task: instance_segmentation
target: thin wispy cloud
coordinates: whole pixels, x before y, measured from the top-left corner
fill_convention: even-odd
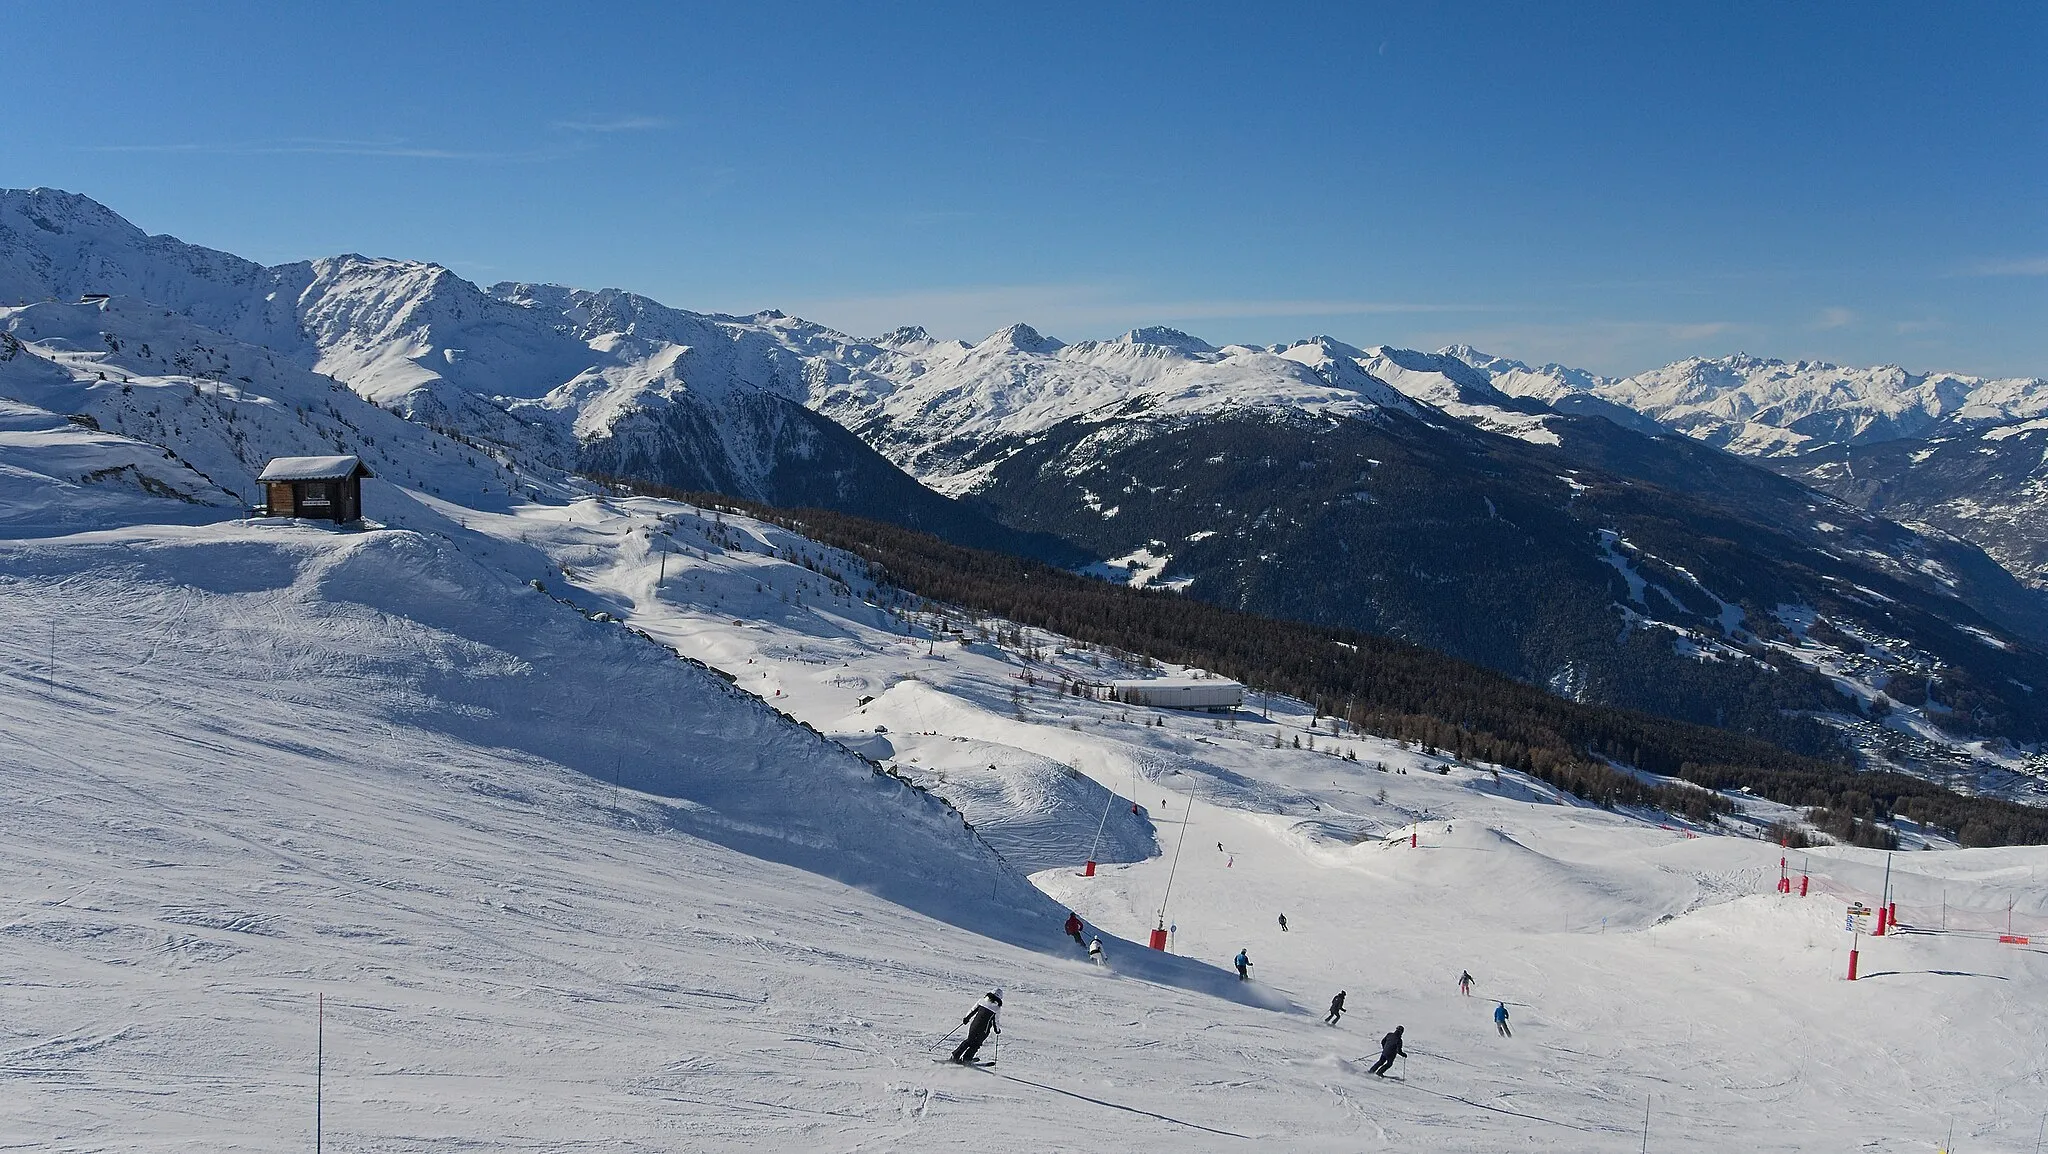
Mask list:
[[[551,126],[557,129],[580,133],[606,134],[657,130],[669,127],[671,122],[665,118],[648,116],[625,116],[612,118],[565,119],[553,122]]]
[[[877,295],[794,301],[786,308],[849,332],[878,332],[913,323],[941,336],[975,339],[1022,320],[1047,333],[1075,339],[1156,324],[1283,318],[1311,320],[1403,314],[1474,313],[1492,311],[1496,306],[1424,301],[1382,301],[1324,298],[1282,299],[1254,298],[1154,299],[1130,294],[1114,286],[1096,284],[979,286]]]
[[[1531,363],[1553,362],[1621,377],[1691,355],[1712,355],[1735,350],[1725,344],[1727,338],[1759,335],[1744,325],[1726,321],[1628,321],[1593,319],[1550,324],[1524,323],[1415,334],[1414,344],[1434,347],[1462,342],[1495,355],[1507,355]]]
[[[1821,310],[1809,327],[1823,331],[1847,328],[1855,324],[1859,318],[1857,312],[1844,307],[1828,307]]]
[[[2048,276],[2048,255],[2027,257],[2009,258],[1981,262],[1966,269],[1962,275],[1988,277],[2011,276]]]
[[[521,163],[560,159],[575,150],[561,146],[524,150],[472,150],[419,145],[401,139],[367,140],[290,139],[274,141],[234,142],[183,142],[137,143],[79,146],[78,151],[101,153],[133,153],[238,156],[291,155],[325,155],[506,163]]]

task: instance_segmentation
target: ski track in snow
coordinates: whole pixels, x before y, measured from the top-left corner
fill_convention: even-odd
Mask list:
[[[1814,897],[1775,896],[1777,847],[1564,803],[1544,784],[1319,729],[1298,702],[1228,718],[1152,711],[1059,695],[1058,680],[1124,672],[1033,631],[1045,663],[886,610],[850,560],[770,525],[645,499],[474,509],[373,481],[370,513],[393,528],[341,534],[285,524],[120,527],[72,537],[0,539],[0,877],[0,1147],[100,1150],[278,1149],[311,1142],[315,993],[325,994],[324,1139],[338,1150],[1175,1149],[1633,1151],[1649,1095],[1653,1150],[1931,1150],[1955,1122],[1958,1150],[2026,1149],[2048,1101],[2044,952],[1956,934],[1863,939],[1864,982],[1844,983],[1843,897],[1875,898],[1884,855],[1850,849],[1813,850]],[[2048,849],[1899,854],[1892,878],[1902,906],[1979,929],[2004,915],[2048,929]],[[981,990],[1008,988],[996,1068],[967,1071],[929,1061]],[[1105,933],[1106,970],[1058,933],[1059,902]],[[1397,1082],[1367,1076],[1381,1034],[1400,1023],[1411,1047]],[[1494,1035],[1490,998],[1511,1003],[1515,1038]],[[1176,958],[1139,945],[1164,916]],[[1335,1030],[1320,1015],[1340,987],[1350,1010]],[[1240,947],[1256,964],[1249,984],[1223,968]],[[933,792],[875,775],[842,744]],[[663,646],[731,674],[733,683],[675,659]]]

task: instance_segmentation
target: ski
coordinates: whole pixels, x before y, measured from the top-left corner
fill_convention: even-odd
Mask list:
[[[958,1062],[950,1058],[935,1058],[931,1060],[936,1064],[947,1064],[979,1068],[990,1068],[996,1065],[996,1061],[980,1061]]]

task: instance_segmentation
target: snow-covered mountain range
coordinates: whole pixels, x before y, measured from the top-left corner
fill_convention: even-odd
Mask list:
[[[440,494],[558,495],[581,473],[861,512],[971,543],[1116,563],[1108,570],[1250,609],[1389,632],[1579,696],[1738,727],[1775,725],[1783,713],[1880,705],[1889,679],[1929,686],[1913,701],[1969,734],[2035,739],[2048,717],[2019,686],[2047,680],[2048,605],[1953,536],[1914,532],[1667,435],[1674,428],[1735,449],[1778,448],[1827,434],[1872,439],[1922,420],[1974,421],[2027,413],[2047,391],[2033,383],[1863,374],[1750,361],[1690,362],[1625,382],[1454,349],[1358,348],[1324,337],[1271,347],[1217,346],[1168,328],[1069,345],[1018,324],[972,344],[907,329],[861,339],[773,311],[743,316],[681,311],[631,292],[517,283],[480,287],[433,263],[347,255],[268,267],[141,230],[83,195],[36,189],[0,193],[0,384],[45,467],[66,473],[49,444],[123,431],[162,446],[170,458],[66,472],[71,486],[178,492],[208,508],[248,500],[264,452],[361,450],[373,469]],[[1806,646],[1811,614],[1841,660],[1764,660],[1780,632]],[[1839,701],[1828,687],[1853,665],[1857,690]],[[1645,567],[1669,569],[1669,580],[1635,581]]]
[[[1553,364],[1535,368],[1459,345],[1445,350],[1481,370],[1506,394],[1537,399],[1562,410],[1592,412],[1640,429],[1645,421],[1755,459],[1871,512],[1926,525],[1973,542],[2035,587],[2048,588],[2048,458],[2036,451],[2048,409],[2048,378],[1980,378],[1954,373],[1913,373],[1894,365],[1859,368],[1807,361],[1789,362],[1742,355],[1690,359],[1631,377],[1610,378]]]
[[[1808,361],[1788,362],[1739,354],[1714,358],[1695,357],[1630,377],[1609,378],[1552,364],[1536,368],[1460,346],[1447,350],[1486,372],[1501,391],[1555,403],[1569,397],[1592,396],[1648,417],[1667,428],[1747,456],[1788,456],[1817,446],[1859,444],[1926,436],[1938,429],[1997,425],[2048,414],[2048,378],[1989,379],[1942,372],[1918,374],[1890,365],[1862,369]]]

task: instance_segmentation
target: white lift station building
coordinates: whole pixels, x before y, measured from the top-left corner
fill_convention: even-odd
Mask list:
[[[1244,699],[1244,686],[1224,678],[1157,678],[1113,681],[1109,683],[1110,699],[1132,705],[1222,711],[1240,707]]]

